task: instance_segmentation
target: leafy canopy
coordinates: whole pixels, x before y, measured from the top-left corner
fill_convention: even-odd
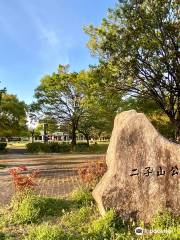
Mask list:
[[[128,0],[124,1],[119,1],[115,9],[110,10],[107,18],[102,20],[102,24],[97,27],[90,25],[84,29],[89,34],[90,38],[88,45],[92,52],[99,57],[100,63],[95,72],[99,75],[98,82],[99,84],[116,92],[121,91],[135,97],[140,96],[146,99],[151,98],[164,112],[168,116],[170,120],[176,127],[178,136],[180,133],[180,79],[179,56],[179,42],[178,42],[180,26],[179,21],[179,8],[177,0]]]

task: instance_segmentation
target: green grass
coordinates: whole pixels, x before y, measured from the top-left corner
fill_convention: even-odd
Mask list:
[[[83,187],[82,187],[78,189],[73,191],[70,197],[71,200],[79,207],[85,206],[94,202],[94,200],[91,193],[87,188]]]
[[[30,142],[26,141],[22,142],[24,141],[19,142],[17,141],[12,141],[14,142],[8,142],[7,144],[7,148],[10,149],[25,149],[26,148],[26,144]]]
[[[25,224],[40,222],[44,217],[55,216],[60,216],[63,212],[65,210],[69,209],[71,205],[69,201],[61,199],[52,198],[44,197],[40,197],[34,194],[26,194],[24,197],[18,195],[13,198],[11,202],[11,219],[12,223],[22,224],[27,223]]]
[[[68,233],[67,233],[57,225],[52,225],[47,223],[36,226],[31,226],[33,227],[29,228],[29,232],[28,236],[25,237],[24,240],[63,240],[68,239]]]
[[[141,236],[137,237],[134,232],[135,226],[140,226],[139,223],[126,223],[119,217],[113,209],[108,210],[104,216],[100,216],[99,212],[95,203],[92,198],[91,192],[84,188],[77,190],[66,199],[46,198],[37,196],[31,192],[24,195],[18,195],[12,199],[11,204],[5,208],[1,209],[0,214],[0,240],[70,240],[126,240],[137,239],[142,240],[146,239],[159,240],[171,240],[178,239],[180,232],[180,219],[167,212],[160,215],[155,216],[150,225],[145,227],[149,229],[163,229],[170,230],[172,234],[154,234]]]

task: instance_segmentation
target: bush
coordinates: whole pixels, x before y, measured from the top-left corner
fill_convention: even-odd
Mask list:
[[[25,175],[21,173],[28,170],[26,166],[20,166],[17,168],[13,168],[9,170],[9,172],[12,177],[12,181],[16,191],[18,192],[19,191],[24,192],[24,194],[30,190],[33,190],[36,185],[37,185],[34,180],[36,178],[39,176],[39,171],[37,170],[32,170],[31,174],[27,174]]]
[[[96,219],[98,215],[98,211],[94,205],[90,206],[84,206],[79,209],[76,209],[72,211],[65,214],[61,219],[61,225],[62,225],[66,228],[68,228],[68,231],[73,232],[80,234],[87,233],[89,224],[92,220]]]
[[[26,146],[27,151],[31,153],[36,153],[43,152],[43,149],[44,143],[37,142],[35,143],[28,143]]]
[[[164,229],[169,227],[173,225],[174,225],[175,218],[173,217],[171,213],[167,212],[165,212],[161,214],[162,213],[160,213],[153,218],[151,224],[152,227],[155,228],[159,228]]]
[[[47,224],[42,224],[38,226],[34,227],[31,227],[28,236],[23,240],[62,240],[69,239],[67,235],[58,225],[52,225],[45,223]]]
[[[44,152],[45,153],[66,153],[71,151],[72,150],[74,151],[72,152],[78,152],[97,153],[105,153],[107,149],[108,145],[109,144],[95,144],[88,146],[88,144],[86,143],[77,143],[77,144],[73,149],[71,149],[71,145],[68,143],[51,142],[45,143],[37,142],[33,142],[35,143],[28,143],[26,146],[27,152],[34,153]]]
[[[90,147],[87,143],[83,142],[78,142],[80,143],[77,143],[73,150],[76,152],[89,152]]]
[[[84,187],[80,187],[82,188],[77,189],[71,194],[71,198],[75,203],[78,207],[79,206],[87,205],[94,201],[93,196],[92,198],[92,193],[86,188]]]
[[[46,143],[48,151],[52,153],[59,153],[70,152],[71,148],[70,144],[63,143],[51,142],[47,144]]]
[[[7,146],[7,143],[1,143],[0,141],[0,152],[6,151],[5,150]]]
[[[104,240],[106,238],[110,239],[111,235],[112,235],[115,221],[116,217],[114,210],[110,210],[104,215],[106,216],[101,217],[98,219],[93,221],[89,228],[89,231],[88,231],[92,236],[97,237],[94,239],[102,240],[100,239]]]
[[[70,144],[54,142],[44,143],[34,142],[36,143],[30,143],[26,145],[27,151],[31,153],[37,153],[41,152],[50,153],[59,153],[70,152],[71,148]]]
[[[11,213],[12,217],[12,221],[15,223],[22,223],[22,224],[26,223],[28,224],[34,222],[40,222],[43,217],[52,216],[56,216],[62,214],[63,209],[68,209],[69,205],[68,201],[52,198],[50,198],[40,197],[33,194],[28,194],[23,197],[18,195],[14,197],[11,203],[12,211]]]
[[[93,153],[106,153],[107,149],[109,144],[94,144],[90,145],[90,150],[89,151]]]
[[[92,144],[88,146],[88,144],[86,143],[77,143],[77,144],[73,149],[74,152],[80,152],[95,153],[105,153],[107,150],[108,144]]]
[[[6,238],[5,234],[1,232],[0,233],[0,240],[5,240]]]
[[[94,163],[91,163],[84,167],[79,169],[79,172],[78,172],[81,179],[86,186],[87,184],[87,187],[94,188],[94,187],[99,181],[107,170],[107,166],[105,162],[105,161],[98,162]]]
[[[89,147],[88,143],[84,142],[79,142],[75,145],[78,147]]]
[[[179,239],[180,233],[180,217],[175,216],[174,217],[172,213],[168,212],[163,212],[165,213],[160,213],[153,218],[150,227],[150,229],[155,229],[166,230],[170,232],[166,234],[152,234],[151,237],[152,240],[164,240]],[[144,238],[147,239],[149,238]]]

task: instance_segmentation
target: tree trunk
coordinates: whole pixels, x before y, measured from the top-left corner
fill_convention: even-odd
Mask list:
[[[180,142],[180,122],[177,122],[176,124],[175,137],[176,140],[179,144]]]
[[[87,142],[88,147],[89,145],[89,135],[85,135],[86,140]]]
[[[34,143],[34,131],[33,129],[31,133],[32,143]]]
[[[48,141],[48,124],[44,124],[44,143],[47,143]]]
[[[180,97],[179,100],[177,103],[177,107],[176,122],[176,132],[175,134],[176,140],[179,144],[180,142]]]
[[[179,143],[180,141],[180,115],[177,116],[179,117],[174,118],[176,117],[169,116],[169,118],[172,124],[174,125],[175,129],[175,141]]]
[[[72,124],[72,139],[71,144],[73,148],[76,144],[76,129],[75,124]]]

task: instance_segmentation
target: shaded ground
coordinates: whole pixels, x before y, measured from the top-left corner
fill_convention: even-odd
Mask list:
[[[38,185],[37,190],[40,195],[47,196],[52,196],[61,197],[65,196],[78,187],[82,185],[82,183],[78,175],[78,169],[86,165],[90,162],[104,159],[104,155],[97,155],[75,154],[59,155],[55,154],[47,155],[15,155],[10,154],[6,155],[0,155],[0,164],[6,165],[7,167],[3,169],[0,169],[0,203],[1,205],[8,202],[14,192],[13,187],[11,181],[11,177],[8,172],[9,169],[15,167],[22,165],[26,165],[30,170],[35,169],[40,169],[40,176],[38,179]]]
[[[11,154],[25,154],[26,152],[26,150],[22,148],[17,149],[19,148],[11,148],[7,150],[8,152],[6,153]]]

